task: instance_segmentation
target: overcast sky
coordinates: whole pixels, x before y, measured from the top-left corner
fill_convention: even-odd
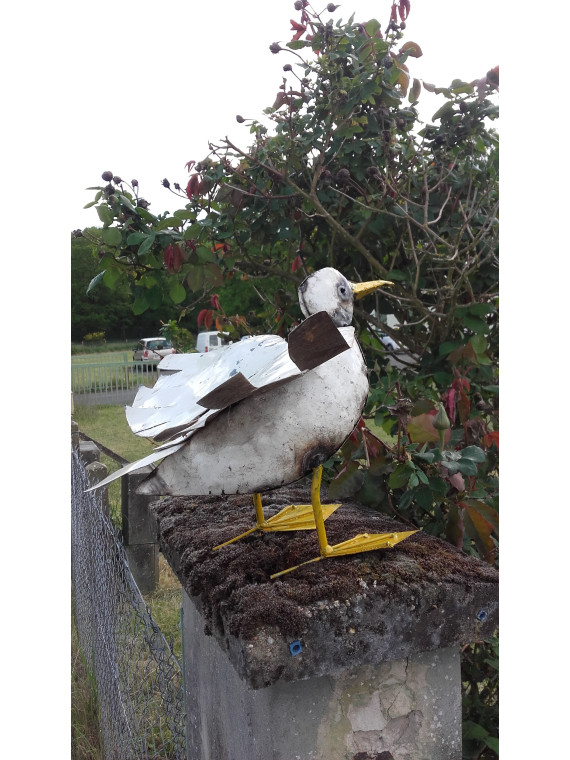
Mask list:
[[[184,186],[188,175],[184,165],[191,159],[200,160],[208,154],[208,140],[215,142],[227,135],[243,148],[250,143],[249,127],[236,123],[235,114],[261,119],[263,109],[272,103],[283,78],[282,65],[295,60],[284,53],[273,55],[268,46],[275,41],[284,43],[292,38],[290,19],[300,20],[300,13],[294,9],[294,0],[175,0],[127,2],[116,0],[112,2],[77,2],[73,12],[73,32],[68,37],[71,123],[69,149],[73,157],[69,169],[69,229],[99,223],[94,209],[82,210],[95,194],[84,188],[102,183],[101,172],[109,170],[127,180],[138,179],[143,197],[151,202],[154,214],[179,207],[181,202],[160,186],[165,177]],[[404,41],[415,40],[423,49],[423,58],[408,60],[411,74],[436,85],[448,85],[454,77],[469,81],[479,78],[499,62],[499,25],[492,22],[496,0],[467,3],[454,0],[412,0]],[[392,0],[346,0],[332,16],[346,20],[354,13],[357,22],[377,18],[385,29]],[[421,117],[429,119],[439,105],[436,97],[423,90],[420,99]],[[328,3],[322,0],[313,6],[320,12]],[[323,18],[331,17],[325,9]]]

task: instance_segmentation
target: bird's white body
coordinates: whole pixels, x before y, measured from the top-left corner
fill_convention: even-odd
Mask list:
[[[358,422],[366,402],[369,386],[363,356],[351,325],[354,296],[383,281],[355,285],[334,269],[325,268],[309,276],[299,287],[299,303],[307,319],[291,333],[288,341],[270,335],[254,337],[207,354],[173,355],[165,358],[158,367],[171,373],[161,377],[152,389],[140,388],[131,408],[127,407],[127,418],[132,430],[139,436],[152,437],[160,444],[152,454],[119,470],[98,484],[97,488],[124,474],[163,459],[160,465],[137,489],[140,493],[182,495],[257,493],[295,481],[326,461],[344,442]]]
[[[364,361],[352,327],[344,327],[339,330],[350,347],[337,356],[287,382],[261,391],[221,411],[174,453],[166,458],[155,473],[139,486],[140,493],[182,495],[253,493],[265,491],[297,480],[328,459],[342,444],[355,427],[362,413],[369,389]]]

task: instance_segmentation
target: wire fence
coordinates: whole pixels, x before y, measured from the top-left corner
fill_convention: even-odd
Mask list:
[[[72,449],[72,560],[71,564],[74,610],[80,646],[97,685],[100,714],[100,729],[105,760],[186,760],[183,678],[180,664],[150,613],[128,567],[125,550],[120,538],[103,508],[99,491],[85,493],[89,485],[84,467],[76,450]]]

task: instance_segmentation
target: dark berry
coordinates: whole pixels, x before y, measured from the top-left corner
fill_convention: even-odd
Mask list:
[[[113,173],[109,171],[105,171],[101,176],[104,181],[109,182],[113,179]]]
[[[131,182],[132,187],[138,187],[138,181],[136,179],[132,179]]]
[[[240,115],[236,115],[236,121],[241,124],[242,123],[246,122],[245,121],[244,117],[243,117]]]
[[[275,42],[271,44],[269,48],[270,50],[273,54],[277,54],[281,49],[280,45],[277,43]]]
[[[119,176],[113,176],[113,182],[117,185],[121,184],[122,180]]]
[[[292,71],[292,66],[291,64],[287,64],[283,66],[283,71]]]
[[[115,188],[110,184],[108,184],[105,188],[105,192],[109,195],[113,195],[115,192]]]
[[[170,188],[170,184],[169,180],[165,178],[165,179],[162,180],[162,185],[166,188]]]

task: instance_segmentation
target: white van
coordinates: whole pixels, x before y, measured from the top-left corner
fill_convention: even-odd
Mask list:
[[[221,334],[217,331],[211,331],[207,332],[198,333],[196,346],[196,350],[201,353],[203,353],[221,348],[221,347],[229,345],[233,342],[229,340],[229,333],[223,333]],[[221,337],[222,334],[225,337]]]

